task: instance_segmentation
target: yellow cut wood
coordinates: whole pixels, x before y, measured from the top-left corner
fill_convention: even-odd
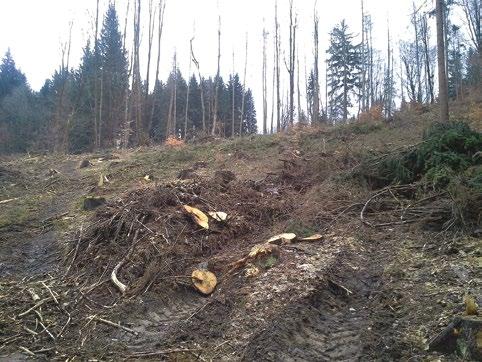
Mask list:
[[[323,237],[323,236],[319,234],[317,234],[307,237],[299,239],[302,241],[318,241],[324,238]]]
[[[267,243],[277,243],[275,242],[289,243],[293,241],[297,238],[297,235],[293,233],[285,233],[281,234],[274,236],[267,241]]]
[[[186,212],[190,214],[194,221],[201,227],[207,230],[209,229],[209,221],[208,216],[198,209],[187,205],[183,205],[184,208]]]
[[[216,287],[217,283],[217,279],[214,273],[206,270],[194,270],[192,273],[192,280],[194,287],[204,295],[209,295],[213,292]]]
[[[227,213],[223,212],[208,212],[208,213],[213,219],[217,221],[222,222],[226,221],[228,217]]]

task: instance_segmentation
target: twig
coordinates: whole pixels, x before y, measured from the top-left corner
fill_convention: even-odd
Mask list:
[[[46,285],[45,282],[42,281],[41,284],[46,288],[56,304],[58,305],[59,303],[57,299],[52,291],[49,286]]]
[[[25,311],[19,314],[18,317],[22,317],[37,309],[37,308],[41,306],[45,303],[52,300],[52,297],[49,297],[42,300],[36,304],[32,307]]]
[[[105,324],[110,326],[118,328],[135,335],[136,337],[139,333],[136,331],[134,331],[134,330],[127,327],[121,325],[119,321],[119,323],[115,323],[111,321],[95,316],[92,316],[94,317],[90,317],[94,320]]]
[[[39,323],[42,327],[43,329],[44,330],[39,333],[42,333],[44,331],[51,337],[54,342],[56,339],[55,337],[47,328],[40,320]]]
[[[198,352],[203,350],[201,348],[198,348],[194,349],[177,349],[163,350],[152,352],[142,352],[133,354],[127,357],[129,358],[150,357],[154,357],[154,356],[171,354],[175,353]]]
[[[76,259],[78,252],[80,244],[81,238],[82,240],[83,228],[83,224],[81,224],[80,230],[80,234],[77,242],[75,250],[74,255],[71,262],[68,267],[66,273],[67,276],[72,266]]]
[[[37,355],[33,352],[28,349],[28,348],[21,346],[19,346],[19,349],[26,353],[28,355],[33,356],[31,357],[36,357]]]
[[[18,198],[11,198],[13,199],[9,199],[0,201],[0,204],[4,204],[18,200],[20,199]]]

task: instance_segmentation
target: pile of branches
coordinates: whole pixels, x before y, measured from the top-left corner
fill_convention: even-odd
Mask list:
[[[98,313],[93,311],[100,308],[88,296],[92,289],[78,287],[74,280],[63,278],[55,278],[47,274],[42,280],[2,281],[0,287],[0,355],[19,351],[26,355],[36,359],[61,359],[65,360],[77,355],[84,353],[96,354],[94,345],[96,340],[95,335],[98,324],[118,328],[129,333],[137,333],[132,330],[108,319],[107,312]],[[88,352],[80,352],[81,347],[88,343],[91,347]]]
[[[222,182],[180,182],[140,189],[132,192],[124,198],[109,204],[99,211],[88,228],[83,231],[69,256],[69,275],[82,275],[82,280],[85,285],[91,284],[95,281],[106,281],[105,286],[97,291],[96,301],[103,304],[112,303],[112,297],[135,296],[160,287],[165,295],[166,286],[178,287],[191,284],[190,274],[198,265],[209,261],[227,247],[239,246],[243,243],[254,243],[255,241],[244,237],[261,227],[266,227],[279,218],[288,216],[287,205],[278,194],[270,193],[270,185],[263,183],[232,181],[227,184]],[[229,218],[225,221],[210,220],[209,230],[201,229],[184,210],[184,205],[197,208],[205,212],[226,212]],[[209,265],[210,270],[222,273],[225,264],[220,261],[219,265]]]
[[[365,203],[362,208],[360,214],[360,219],[366,225],[372,227],[381,227],[419,223],[436,227],[440,226],[446,230],[454,226],[457,220],[452,209],[452,203],[448,197],[448,192],[442,192],[419,198],[414,197],[419,189],[419,185],[403,185],[386,187],[372,195]]]
[[[366,202],[359,217],[366,224],[372,226],[383,226],[419,222],[440,227],[444,230],[455,226],[469,229],[478,227],[481,221],[480,205],[482,201],[482,158],[480,152],[482,148],[482,134],[470,129],[466,123],[457,122],[446,124],[435,124],[424,133],[423,141],[419,144],[402,148],[367,160],[355,169],[353,176],[377,190]],[[380,216],[390,214],[390,219],[382,222],[372,222],[367,220],[368,213],[376,213]]]

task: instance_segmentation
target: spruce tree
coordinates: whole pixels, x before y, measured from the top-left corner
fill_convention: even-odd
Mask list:
[[[21,86],[25,86],[27,83],[25,75],[17,68],[15,62],[9,49],[8,49],[0,65],[0,101],[5,97],[13,92],[14,89]]]
[[[352,105],[351,99],[355,92],[360,85],[361,59],[359,49],[359,45],[353,44],[354,35],[349,32],[348,26],[344,19],[340,24],[335,27],[330,34],[330,46],[328,50],[328,71],[329,101],[330,115],[333,120],[341,120],[345,121],[348,119],[349,109]]]
[[[99,41],[101,85],[100,99],[102,120],[101,129],[102,140],[100,141],[105,145],[113,145],[115,137],[117,137],[121,127],[121,123],[124,118],[125,94],[128,82],[128,63],[124,48],[122,35],[119,29],[119,22],[115,6],[111,3],[104,18],[103,26],[101,32]]]

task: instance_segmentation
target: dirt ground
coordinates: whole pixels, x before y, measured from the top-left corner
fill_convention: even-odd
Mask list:
[[[339,129],[297,129],[282,135],[190,145],[179,148],[158,147],[94,155],[72,156],[37,156],[5,159],[0,161],[0,200],[13,200],[0,205],[0,360],[46,359],[51,360],[133,360],[220,361],[452,361],[464,358],[427,351],[428,341],[442,331],[455,317],[464,314],[464,296],[470,292],[482,306],[481,240],[466,233],[431,229],[419,224],[373,228],[361,223],[360,210],[374,191],[345,176],[368,154],[384,152],[418,142],[425,122],[415,123],[409,130],[402,121],[395,125],[375,127],[343,127]],[[319,240],[281,243],[270,257],[237,265],[254,247],[283,232],[295,233],[300,238],[320,233]],[[206,211],[221,211],[229,214],[225,223],[210,219],[210,231],[199,228],[181,207],[186,204]],[[211,296],[204,296],[194,289],[190,276],[193,269],[208,269],[216,275],[219,283]],[[82,210],[85,197],[104,197],[108,203],[92,211]],[[111,272],[120,264],[117,276],[128,288],[123,295],[111,280]],[[385,214],[372,212],[369,218],[386,218]],[[91,161],[87,168],[78,168],[83,159]]]

